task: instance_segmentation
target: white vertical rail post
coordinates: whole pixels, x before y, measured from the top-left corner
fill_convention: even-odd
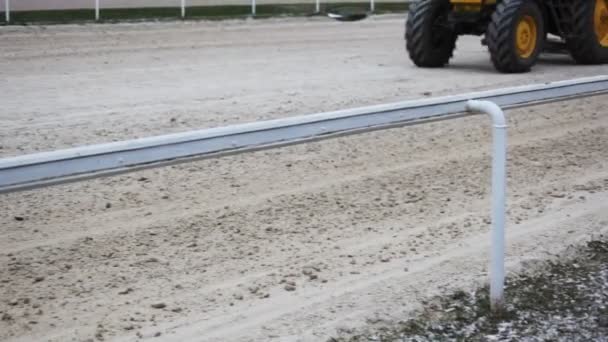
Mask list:
[[[251,0],[251,12],[252,16],[255,16],[256,14],[256,0]]]
[[[95,0],[95,20],[98,21],[100,20],[100,0]]]
[[[320,13],[320,0],[316,0],[315,9],[315,13]]]
[[[493,125],[493,150],[492,173],[492,220],[491,245],[490,288],[490,300],[492,310],[496,312],[502,310],[504,303],[504,292],[505,270],[504,262],[505,254],[505,233],[504,229],[505,223],[506,197],[506,176],[507,134],[506,130],[507,126],[504,114],[500,107],[495,102],[470,100],[467,104],[467,109],[471,111],[476,111],[485,113],[491,116]]]
[[[186,5],[185,0],[181,0],[181,17],[182,19],[185,18],[186,12]]]
[[[371,13],[375,12],[375,0],[370,0],[370,12],[373,12]]]
[[[10,21],[10,0],[5,0],[5,19],[8,24]]]

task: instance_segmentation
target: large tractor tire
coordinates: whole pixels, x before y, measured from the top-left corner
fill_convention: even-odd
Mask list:
[[[608,63],[608,0],[584,0],[580,1],[574,1],[570,12],[572,16],[569,20],[569,31],[566,39],[566,43],[569,51],[577,63],[584,64],[597,64]]]
[[[534,1],[524,0],[503,0],[496,8],[486,33],[486,39],[493,64],[497,70],[507,73],[516,73],[527,72],[536,62],[544,44],[545,34],[544,21],[542,11]]]
[[[458,36],[448,24],[448,16],[451,10],[451,6],[449,0],[422,0],[413,4],[410,9],[406,23],[406,30],[405,34],[406,44],[406,48],[412,61],[419,67],[427,67],[434,68],[446,66],[453,54]]]

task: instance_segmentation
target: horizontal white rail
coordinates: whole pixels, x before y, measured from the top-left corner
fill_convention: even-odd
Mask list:
[[[431,120],[447,119],[472,114],[467,112],[467,100],[471,99],[492,101],[503,108],[510,108],[604,93],[608,93],[608,75],[575,80],[517,87],[430,99],[411,101],[354,109],[201,130],[111,143],[87,146],[0,159],[0,193],[22,190],[127,172],[197,159],[214,157],[313,141],[338,136],[394,127],[417,124]]]

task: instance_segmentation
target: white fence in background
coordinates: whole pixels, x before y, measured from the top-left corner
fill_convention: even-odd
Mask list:
[[[309,2],[313,6],[316,13],[320,13],[322,4],[339,6],[340,2],[359,3],[363,6],[367,7],[370,12],[376,11],[376,0],[272,0],[230,0],[226,1],[206,0],[164,0],[153,0],[140,3],[136,1],[114,0],[72,0],[54,1],[49,3],[39,0],[30,0],[20,1],[13,4],[13,8],[10,0],[4,0],[5,22],[11,23],[11,12],[17,11],[54,10],[83,9],[89,8],[94,10],[92,16],[96,20],[102,19],[102,8],[134,8],[157,7],[180,7],[180,16],[184,19],[187,15],[187,7],[223,5],[251,5],[251,15],[256,16],[258,6],[276,4],[287,5],[291,3],[296,3],[301,4]],[[383,2],[401,3],[405,0],[385,0]]]

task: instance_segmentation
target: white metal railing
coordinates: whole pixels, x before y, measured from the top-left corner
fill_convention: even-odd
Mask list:
[[[504,291],[505,269],[504,261],[505,251],[506,181],[507,139],[507,126],[505,117],[501,108],[493,102],[487,101],[480,101],[470,100],[467,104],[468,110],[486,113],[491,117],[493,126],[492,193],[492,205],[491,220],[492,224],[491,239],[491,244],[492,248],[490,266],[490,301],[492,309],[499,310],[502,308],[504,301]]]
[[[10,0],[5,0],[5,4],[4,2],[5,8],[5,20],[8,24],[9,23],[11,18],[10,15],[11,8],[10,5]]]
[[[506,121],[500,106],[510,108],[608,93],[608,75],[590,78],[511,88],[424,100],[409,101],[384,105],[215,128],[161,136],[40,153],[0,159],[0,193],[23,190],[121,173],[204,158],[210,158],[320,140],[334,137],[464,116],[479,112],[491,115],[493,126],[492,200],[492,255],[490,265],[490,296],[492,307],[496,310],[502,308],[504,288],[505,213],[506,191]]]
[[[597,76],[581,79],[507,88],[438,98],[409,101],[381,105],[257,122],[151,137],[87,146],[0,159],[0,193],[22,190],[106,175],[130,172],[134,170],[184,162],[194,159],[208,158],[324,139],[340,135],[354,134],[393,127],[418,124],[431,120],[446,119],[467,115],[467,101],[471,99],[491,101],[504,108],[509,108],[604,93],[608,93],[608,76]]]
[[[94,0],[94,19],[98,22],[101,18],[101,12],[102,0]],[[5,21],[10,24],[11,21],[11,4],[10,0],[4,0],[5,17]],[[185,18],[187,14],[187,10],[188,4],[186,0],[180,0],[180,14],[181,18]],[[361,2],[362,4],[369,3],[369,11],[373,13],[376,9],[376,0],[362,0]],[[251,14],[252,16],[256,16],[258,3],[254,0],[250,0]],[[315,13],[320,13],[321,10],[322,0],[314,0]],[[332,0],[327,0],[326,3],[332,3]],[[306,1],[302,1],[303,4]],[[357,2],[356,0],[353,2]]]

